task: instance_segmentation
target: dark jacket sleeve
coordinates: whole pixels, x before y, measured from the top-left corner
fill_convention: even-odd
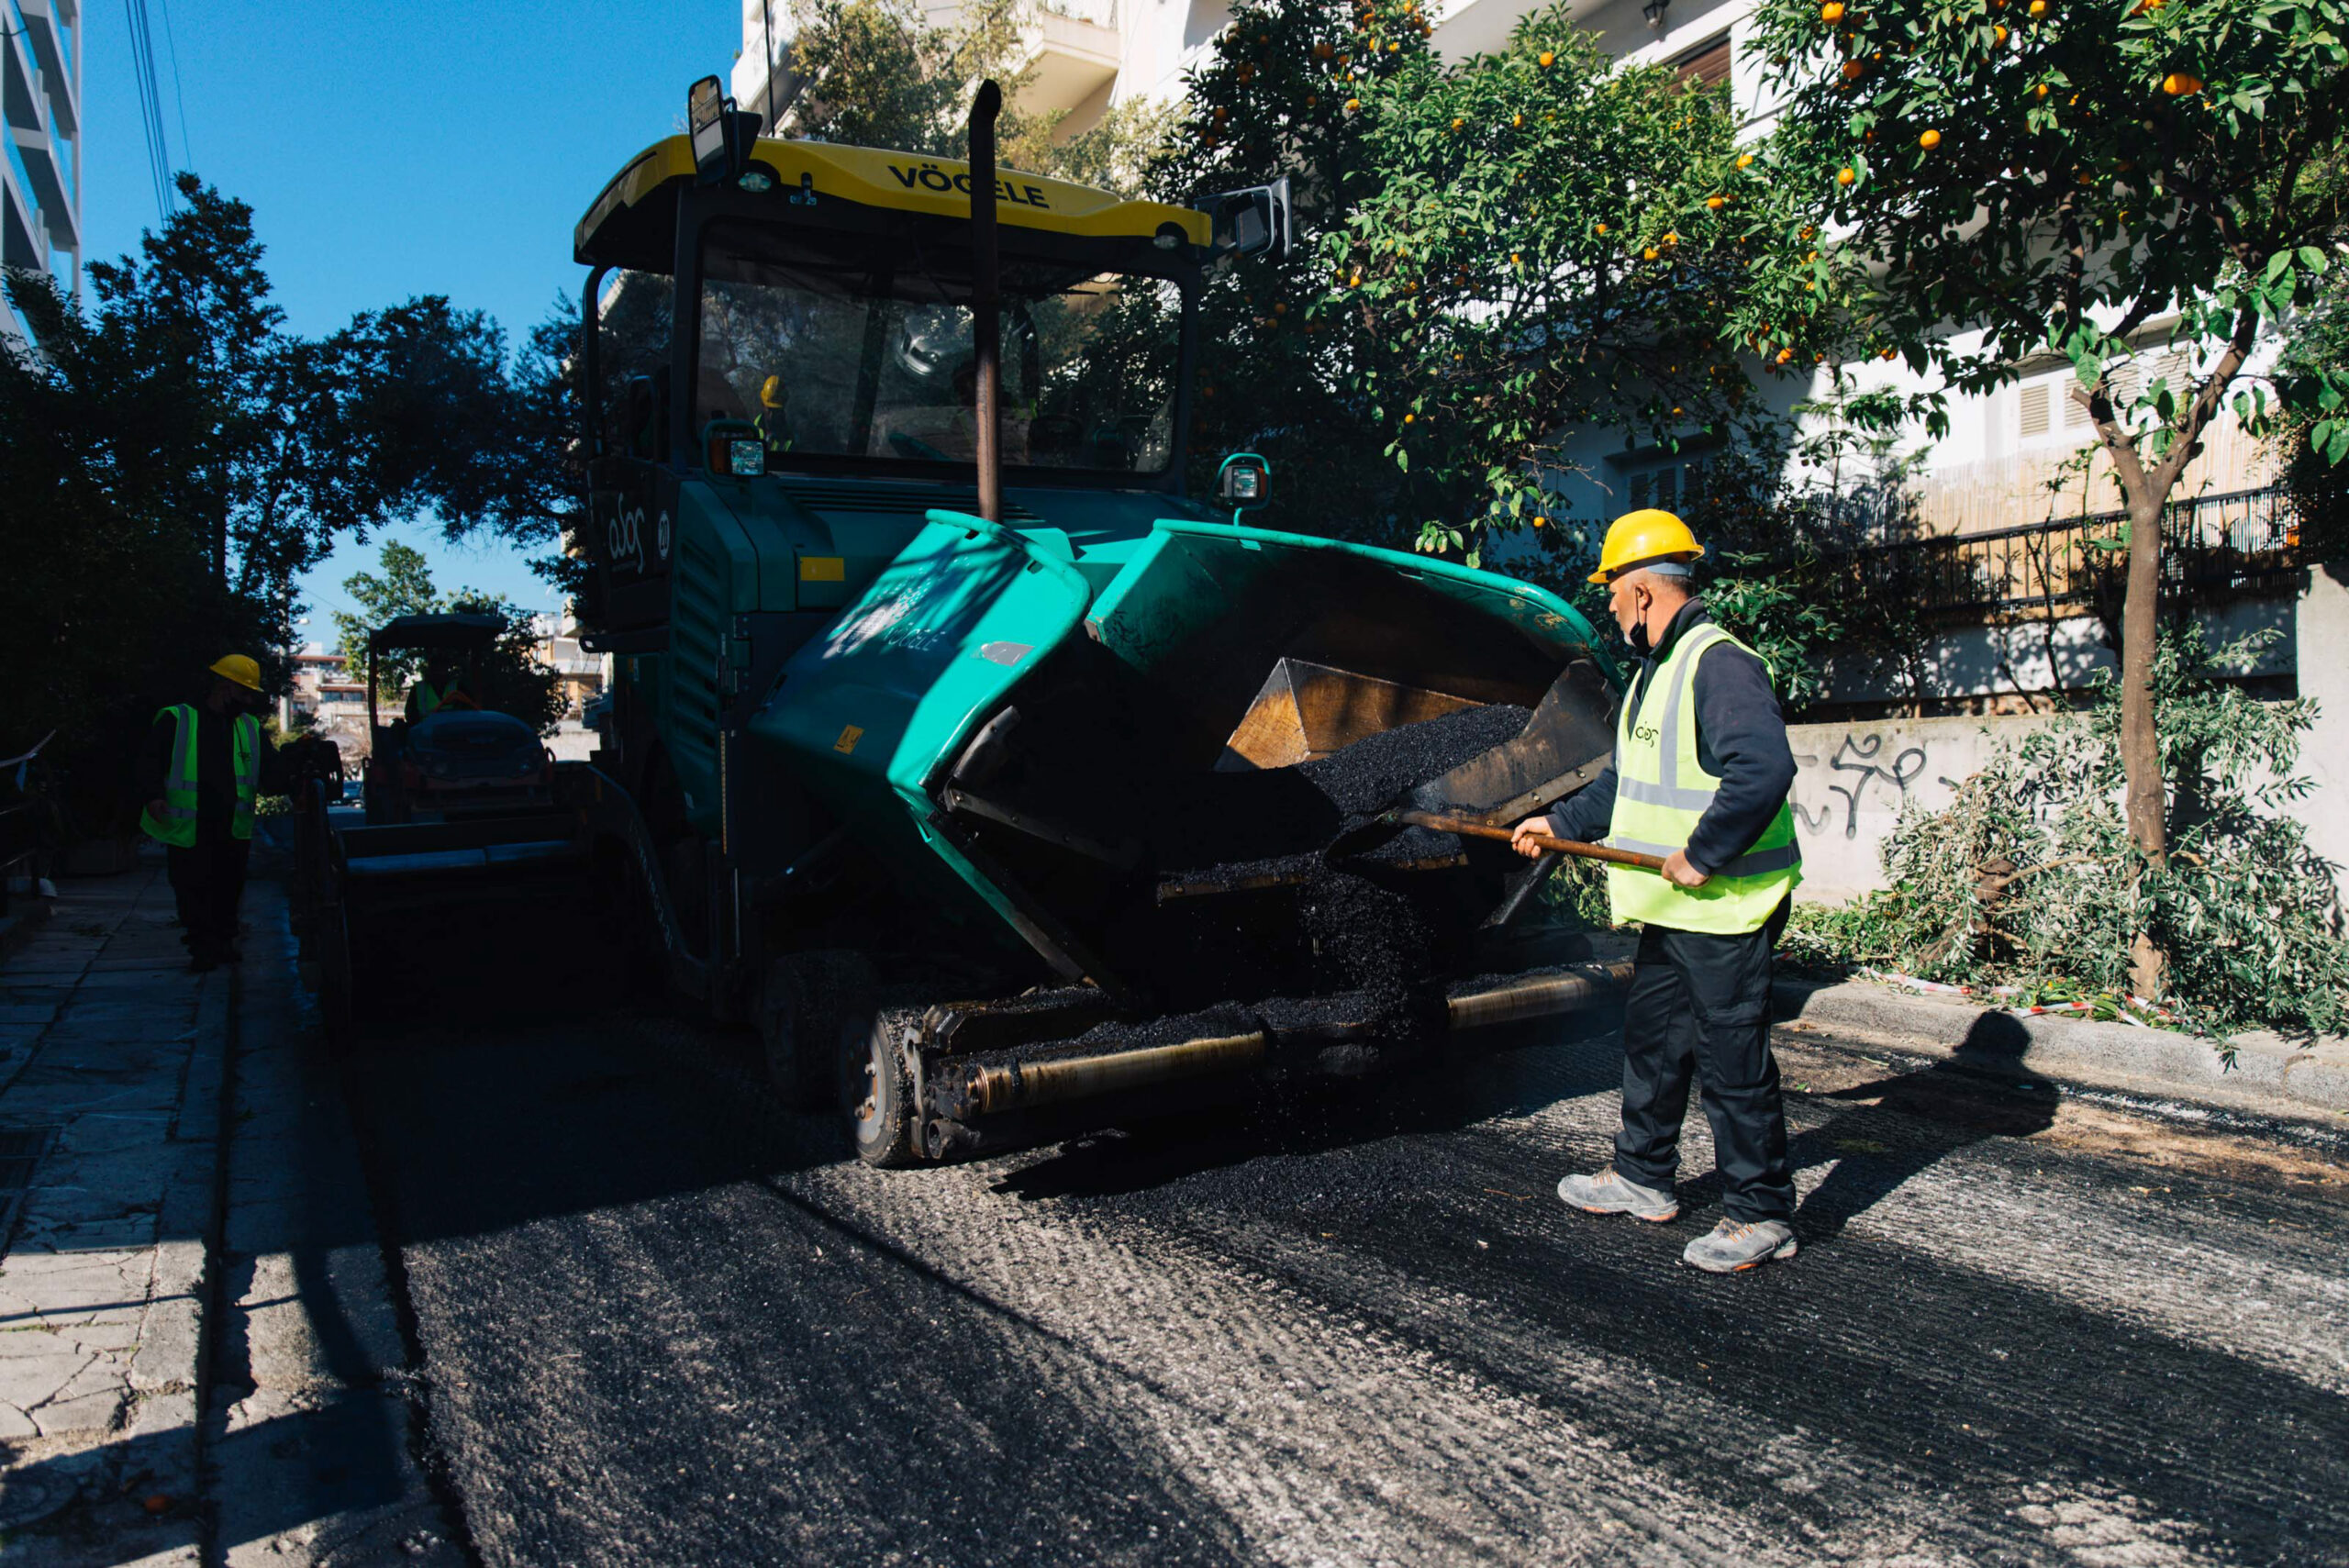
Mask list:
[[[1583,842],[1596,842],[1605,838],[1609,827],[1617,786],[1617,773],[1612,762],[1594,780],[1575,794],[1550,808],[1548,815],[1553,836]]]
[[[1749,849],[1771,821],[1789,792],[1796,772],[1778,701],[1762,661],[1740,647],[1720,643],[1704,652],[1692,680],[1700,763],[1721,781],[1713,802],[1691,832],[1686,853],[1691,865],[1709,875]]]

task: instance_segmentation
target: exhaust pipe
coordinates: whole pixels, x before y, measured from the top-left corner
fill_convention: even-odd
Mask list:
[[[979,515],[989,522],[1002,522],[1001,461],[999,439],[1000,355],[996,124],[1002,104],[1001,89],[991,78],[981,83],[968,118],[968,150],[973,255],[972,295],[974,363],[976,380],[974,418]]]

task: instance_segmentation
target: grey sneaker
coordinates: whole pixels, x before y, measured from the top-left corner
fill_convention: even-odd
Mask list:
[[[1712,1231],[1690,1243],[1682,1255],[1684,1262],[1708,1273],[1722,1273],[1750,1270],[1766,1262],[1792,1259],[1799,1249],[1791,1227],[1781,1221],[1742,1222],[1723,1218]]]
[[[1674,1193],[1651,1189],[1627,1180],[1611,1167],[1592,1175],[1570,1174],[1558,1183],[1557,1193],[1567,1205],[1595,1214],[1622,1213],[1645,1221],[1663,1224],[1676,1218],[1680,1208]]]

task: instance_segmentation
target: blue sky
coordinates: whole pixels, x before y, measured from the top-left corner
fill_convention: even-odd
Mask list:
[[[147,0],[156,39],[159,85],[173,164],[251,204],[277,298],[294,331],[323,335],[362,310],[430,293],[492,314],[517,339],[584,276],[570,259],[571,226],[625,159],[680,124],[687,84],[702,73],[727,73],[740,42],[739,7],[726,0],[575,0],[564,6],[528,0]],[[84,256],[106,259],[130,250],[159,218],[148,168],[123,4],[84,0]],[[441,546],[435,528],[410,527],[394,536],[428,551],[442,586],[480,586],[536,608],[552,602],[515,550]],[[305,584],[316,637],[327,637],[341,579],[373,562],[377,546],[346,545]],[[176,47],[178,95],[164,39],[166,17]]]

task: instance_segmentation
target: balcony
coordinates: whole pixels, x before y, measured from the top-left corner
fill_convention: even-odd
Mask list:
[[[38,67],[26,41],[29,28],[24,28],[13,4],[0,0],[0,31],[13,35],[0,39],[0,102],[9,125],[29,129],[43,129],[46,122],[41,108]]]
[[[11,126],[5,132],[11,144],[11,162],[28,184],[26,193],[39,209],[51,245],[58,249],[79,250],[81,244],[72,192],[63,156],[49,134]]]
[[[1074,110],[1114,83],[1121,63],[1121,42],[1114,6],[1097,6],[1060,11],[1040,8],[1029,39],[1035,67],[1021,95],[1023,106],[1032,111]]]

